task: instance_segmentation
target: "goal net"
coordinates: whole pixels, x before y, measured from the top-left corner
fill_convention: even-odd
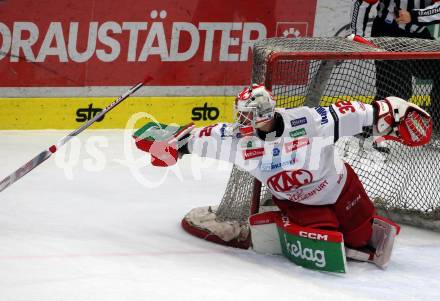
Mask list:
[[[377,142],[366,132],[356,137],[342,137],[336,144],[339,153],[355,170],[380,214],[384,215],[398,222],[440,230],[440,89],[440,41],[402,38],[374,38],[370,39],[377,47],[367,45],[336,37],[328,38],[300,38],[296,39],[274,38],[261,41],[254,45],[252,83],[264,83],[267,88],[271,89],[279,107],[318,106],[327,106],[339,100],[360,101],[366,103],[389,96],[397,96],[419,105],[432,115],[434,127],[431,142],[424,147],[407,147],[395,142]],[[271,208],[271,196],[266,187],[247,173],[234,166],[223,197],[219,205],[193,209],[182,219],[182,226],[192,234],[219,243],[244,248],[249,247],[249,235],[248,218],[251,214]]]

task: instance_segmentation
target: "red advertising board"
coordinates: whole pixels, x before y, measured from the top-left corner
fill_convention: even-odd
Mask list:
[[[71,87],[94,86],[128,86],[149,74],[155,76],[150,85],[159,86],[220,86],[248,84],[251,70],[251,47],[255,41],[272,36],[298,37],[312,35],[316,8],[316,0],[241,1],[231,0],[127,0],[123,1],[47,0],[5,0],[0,2],[0,87]]]

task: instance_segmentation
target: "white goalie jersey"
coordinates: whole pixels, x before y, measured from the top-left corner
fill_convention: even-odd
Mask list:
[[[187,145],[190,152],[201,156],[215,158],[231,162],[244,169],[267,186],[271,193],[279,199],[284,199],[309,205],[323,205],[335,203],[344,187],[347,172],[343,161],[336,152],[334,144],[340,137],[351,136],[361,133],[364,127],[373,126],[373,109],[371,105],[358,102],[340,101],[328,107],[276,109],[277,131],[263,136],[258,133],[251,136],[242,137],[237,134],[233,134],[232,124],[222,123],[194,130]]]

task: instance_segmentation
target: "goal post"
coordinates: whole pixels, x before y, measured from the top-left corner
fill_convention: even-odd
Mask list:
[[[440,231],[440,41],[403,38],[372,38],[371,40],[378,48],[337,37],[325,38],[272,38],[255,43],[253,50],[253,60],[252,83],[262,83],[273,92],[278,107],[327,106],[341,99],[367,103],[388,96],[398,96],[419,105],[432,115],[434,127],[431,143],[422,147],[407,147],[393,141],[378,144],[366,133],[357,137],[343,137],[335,144],[338,152],[355,170],[380,214],[387,216],[395,221]],[[249,247],[248,215],[264,210],[266,205],[270,205],[271,196],[266,187],[247,173],[234,166],[223,197],[220,203],[205,210],[194,209],[184,217],[182,224],[187,231],[199,237],[232,246],[245,248]]]

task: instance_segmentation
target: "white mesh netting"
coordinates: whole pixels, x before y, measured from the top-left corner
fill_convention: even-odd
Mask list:
[[[432,141],[427,146],[414,148],[406,147],[394,142],[389,142],[385,145],[375,146],[367,132],[362,136],[339,139],[337,146],[340,155],[353,166],[379,211],[397,221],[433,229],[440,229],[440,135],[440,41],[400,38],[375,38],[370,40],[379,47],[375,48],[340,38],[307,38],[295,39],[273,38],[256,43],[254,49],[252,83],[263,83],[272,90],[279,107],[286,107],[328,105],[339,99],[347,99],[366,102],[392,95],[401,97],[417,104],[427,110],[433,117],[434,129]],[[251,211],[261,200],[270,199],[270,194],[264,186],[254,184],[254,178],[234,166],[224,196],[214,213],[216,222],[237,222],[245,227]]]

